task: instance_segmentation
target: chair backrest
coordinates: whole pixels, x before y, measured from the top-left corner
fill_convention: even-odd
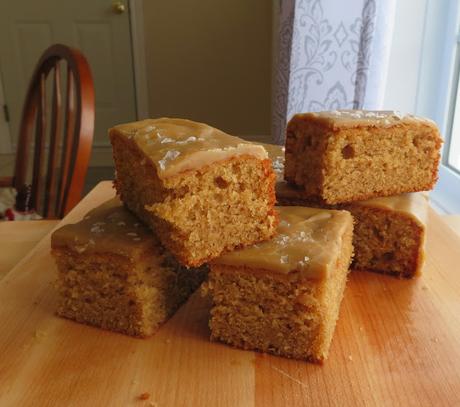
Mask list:
[[[25,206],[38,212],[46,218],[61,218],[80,201],[90,156],[94,129],[94,87],[90,68],[84,56],[78,50],[59,44],[48,47],[41,57],[32,76],[23,108],[13,184],[18,192],[16,207],[23,210]],[[29,169],[29,156],[33,145],[33,167]],[[51,86],[52,90],[50,98],[47,97],[47,89]]]

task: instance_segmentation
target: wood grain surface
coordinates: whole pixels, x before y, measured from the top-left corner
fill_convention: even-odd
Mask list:
[[[196,293],[152,338],[142,340],[96,329],[58,318],[54,314],[56,296],[52,285],[55,277],[55,267],[49,252],[49,235],[0,282],[0,322],[0,406],[318,406],[460,406],[460,239],[432,210],[429,217],[426,265],[422,276],[414,280],[400,280],[386,276],[362,272],[351,273],[329,357],[323,366],[234,349],[218,343],[210,343],[207,323],[209,304]],[[101,183],[62,222],[77,222],[88,210],[113,196],[110,183]]]
[[[32,220],[30,221],[0,221],[0,279],[30,251],[37,243],[60,222],[56,220]]]

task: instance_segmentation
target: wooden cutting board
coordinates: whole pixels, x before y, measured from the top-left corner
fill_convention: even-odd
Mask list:
[[[351,273],[329,357],[323,366],[234,349],[218,343],[210,343],[207,325],[208,304],[196,293],[184,307],[150,339],[136,339],[67,321],[54,316],[56,296],[53,286],[55,267],[49,253],[50,241],[48,236],[0,282],[0,406],[318,406],[460,406],[460,238],[431,210],[428,227],[427,260],[423,276],[413,280],[400,280],[386,276],[362,272]],[[87,211],[113,196],[110,182],[100,183],[60,224],[78,221]]]

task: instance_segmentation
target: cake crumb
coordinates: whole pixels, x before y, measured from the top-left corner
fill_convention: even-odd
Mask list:
[[[34,333],[34,338],[38,340],[39,341],[43,339],[47,336],[46,332],[42,330],[36,330]]]
[[[138,396],[139,400],[148,400],[150,397],[150,393],[146,392],[143,393]]]
[[[352,355],[348,355],[348,359],[351,361],[353,361]]]
[[[149,404],[149,406],[154,407],[158,407],[158,403],[154,401],[150,401]]]
[[[165,343],[168,344],[172,343],[171,342],[171,339],[165,339]]]

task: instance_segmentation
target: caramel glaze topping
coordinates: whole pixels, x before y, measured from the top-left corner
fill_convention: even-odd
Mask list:
[[[183,119],[161,118],[159,119],[150,119],[116,126],[109,131],[110,137],[118,135],[133,141],[137,146],[155,166],[159,177],[163,179],[170,177],[187,170],[200,168],[215,162],[242,155],[249,155],[261,159],[267,159],[267,153],[261,145],[251,143],[237,137],[231,136],[217,129],[205,124]]]
[[[411,218],[421,226],[425,226],[427,219],[429,200],[427,192],[423,192],[407,193],[399,195],[372,199],[339,205],[331,205],[321,204],[303,196],[303,190],[289,184],[285,180],[276,182],[276,196],[280,199],[292,199],[297,206],[301,203],[306,205],[319,206],[331,209],[344,209],[352,211],[354,207],[364,206],[401,213]]]
[[[103,252],[107,252],[130,256],[140,253],[153,244],[158,245],[158,241],[149,229],[145,226],[126,209],[124,207],[118,198],[113,198],[100,206],[90,211],[79,223],[66,225],[54,232],[51,239],[52,248],[61,247],[65,247],[78,253]]]
[[[303,113],[295,115],[292,120],[310,120],[320,122],[332,128],[350,128],[366,126],[370,126],[389,127],[402,124],[425,125],[432,127],[437,130],[436,124],[431,120],[409,114],[403,114],[397,111],[380,111],[358,110],[336,110],[332,111],[327,111],[312,113]]]
[[[286,275],[295,272],[300,278],[313,279],[322,279],[328,276],[334,269],[342,249],[342,239],[346,229],[351,226],[352,218],[349,212],[292,206],[294,207],[278,207],[280,221],[275,238],[246,248],[228,253],[212,261],[211,263],[235,266],[243,266],[247,268],[268,271]]]

